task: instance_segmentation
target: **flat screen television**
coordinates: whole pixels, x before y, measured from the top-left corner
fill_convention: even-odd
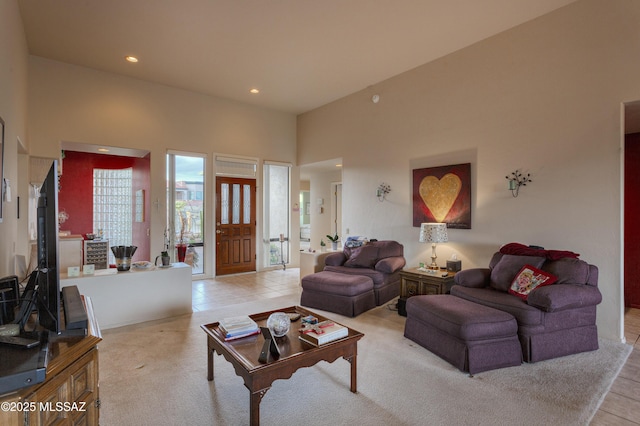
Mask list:
[[[37,236],[38,278],[37,282],[38,288],[37,308],[38,312],[38,323],[43,327],[56,333],[61,332],[60,317],[60,291],[58,249],[59,245],[58,214],[58,186],[57,161],[54,161],[41,187],[37,207]]]
[[[79,293],[77,286],[66,286],[61,293],[60,275],[58,255],[59,249],[58,210],[58,188],[57,161],[54,161],[41,187],[37,207],[37,267],[31,274],[29,280],[21,297],[19,312],[14,322],[20,325],[21,331],[26,331],[25,326],[31,316],[34,305],[37,310],[39,326],[54,333],[77,336],[86,335],[88,327],[88,317],[83,300]],[[64,315],[61,315],[61,301]]]

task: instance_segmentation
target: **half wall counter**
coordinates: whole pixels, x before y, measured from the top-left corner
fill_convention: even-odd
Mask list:
[[[95,274],[70,277],[65,273],[60,274],[61,287],[77,285],[80,293],[91,298],[96,319],[101,329],[106,329],[153,320],[171,317],[192,312],[192,271],[190,265],[183,263],[174,263],[169,268],[152,267],[148,269],[132,269],[128,271],[119,272],[115,269],[96,270]]]

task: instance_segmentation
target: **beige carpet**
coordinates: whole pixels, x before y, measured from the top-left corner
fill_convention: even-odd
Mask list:
[[[602,339],[598,351],[483,373],[470,377],[403,336],[404,318],[382,306],[352,319],[333,314],[326,315],[366,334],[358,345],[358,394],[349,392],[349,363],[341,359],[300,370],[287,380],[277,380],[261,402],[261,424],[266,425],[329,425],[356,424],[379,425],[536,425],[545,424],[584,425],[588,424],[631,351],[631,346]],[[249,392],[228,362],[221,356],[215,356],[215,381],[206,381],[206,336],[199,326],[232,315],[247,314],[299,304],[297,298],[288,296],[233,306],[221,309],[104,331],[100,349],[101,425],[247,425],[249,418]]]

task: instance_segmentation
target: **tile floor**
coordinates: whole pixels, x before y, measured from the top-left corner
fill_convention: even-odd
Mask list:
[[[628,344],[634,345],[634,349],[612,386],[591,423],[592,426],[640,425],[640,309],[625,309],[625,337]]]
[[[192,282],[193,294],[193,311],[203,311],[229,305],[267,298],[271,298],[294,294],[301,294],[299,268],[287,268],[264,272],[223,276],[212,279],[197,280]]]
[[[226,276],[209,279],[193,281],[193,311],[201,311],[234,304],[292,294],[299,295],[301,291],[298,268],[288,268],[256,273]],[[591,423],[592,426],[640,425],[640,309],[627,309],[625,313],[625,339],[636,349],[632,352]]]

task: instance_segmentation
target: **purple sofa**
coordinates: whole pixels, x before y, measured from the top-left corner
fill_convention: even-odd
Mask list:
[[[455,284],[451,290],[451,295],[511,314],[516,319],[518,326],[517,332],[521,347],[524,361],[533,362],[598,349],[598,340],[596,322],[596,307],[603,299],[597,286],[598,278],[598,268],[576,258],[544,255],[554,252],[541,250],[538,256],[495,253],[491,260],[488,268],[475,268],[458,272],[454,279]],[[555,276],[558,280],[553,284],[539,287],[532,291],[525,300],[508,292],[511,283],[524,265],[531,265]]]
[[[403,245],[395,241],[386,240],[371,242],[361,247],[345,247],[343,251],[330,254],[325,259],[324,271],[328,271],[348,275],[356,275],[369,277],[373,282],[373,288],[376,305],[381,305],[400,295],[400,277],[399,273],[406,263],[403,254]]]

